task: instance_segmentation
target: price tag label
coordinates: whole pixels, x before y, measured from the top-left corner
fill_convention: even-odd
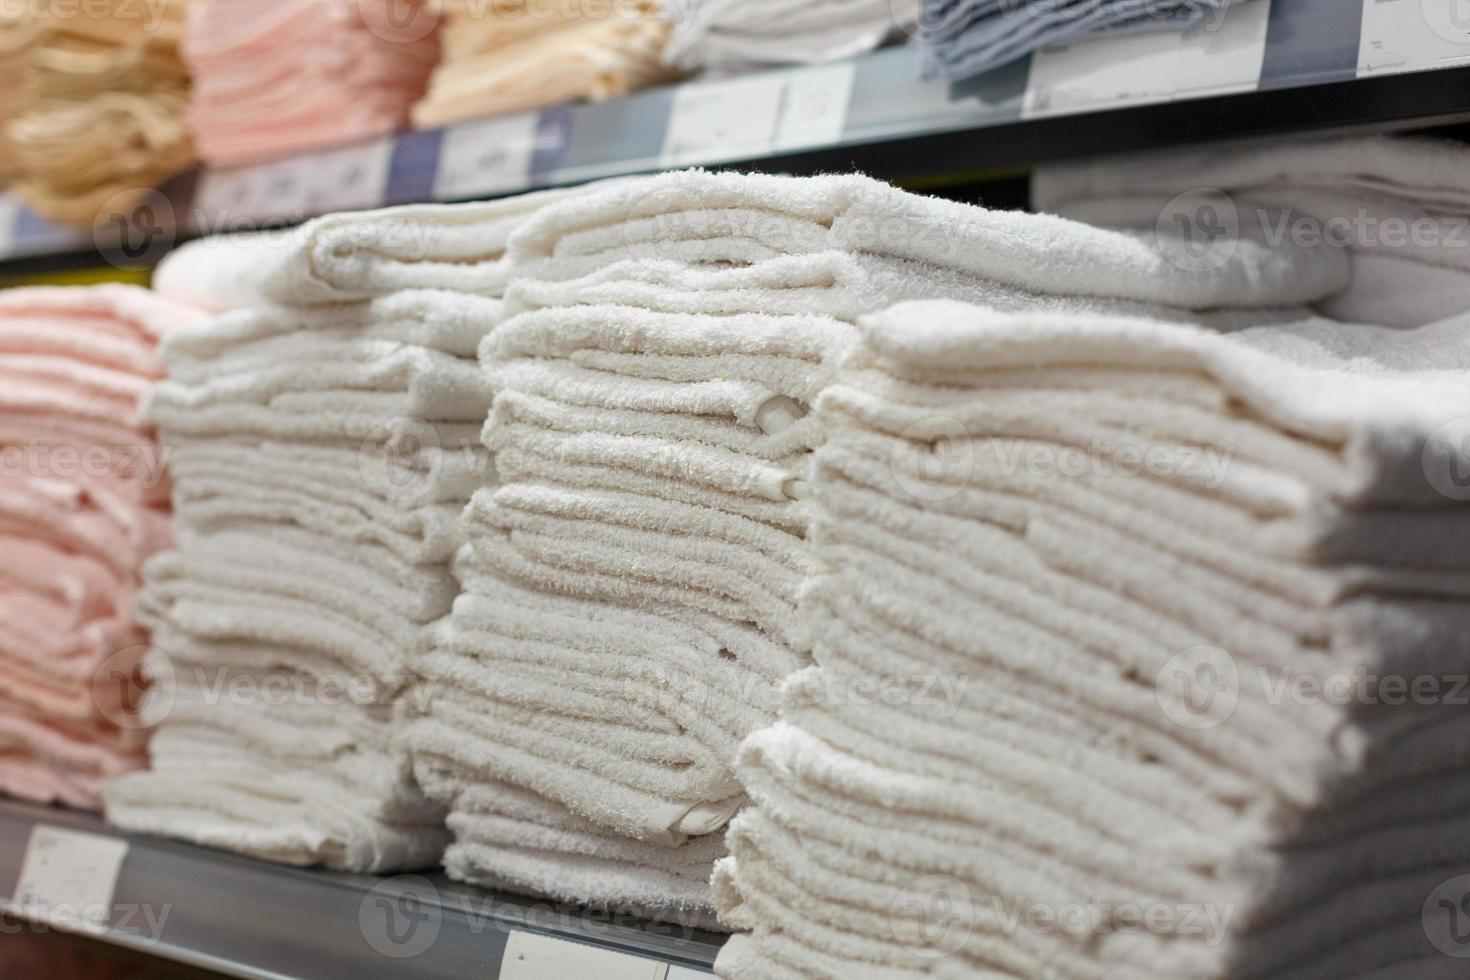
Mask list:
[[[111,916],[112,903],[117,879],[129,846],[124,840],[39,824],[33,828],[11,905],[26,917],[51,921],[61,926],[99,931],[105,929]]]
[[[1363,0],[1358,67],[1358,76],[1404,72],[1450,66],[1470,61],[1470,0]]]
[[[380,207],[384,203],[393,150],[393,139],[385,137],[362,145],[347,147],[314,155],[312,159],[313,166],[309,181],[308,206],[314,214]]]
[[[256,213],[260,206],[256,199],[257,189],[253,170],[249,168],[234,168],[219,170],[205,170],[194,200],[193,209],[196,220],[203,230],[211,232],[226,231],[238,226],[242,219],[248,219]]]
[[[0,194],[0,256],[7,256],[15,254],[18,234],[18,223],[20,219],[22,208],[18,201],[8,195]]]
[[[1271,0],[1247,0],[1223,9],[1207,10],[1201,23],[1182,35],[1178,68],[1175,76],[1174,97],[1194,97],[1254,91],[1259,87],[1265,61],[1270,14]]]
[[[850,61],[835,64],[792,71],[787,79],[774,141],[774,149],[781,150],[827,145],[840,141],[846,121],[855,73],[855,65]]]
[[[251,216],[262,219],[278,218],[300,219],[310,211],[316,164],[316,157],[302,157],[268,163],[252,169],[258,211]]]
[[[1067,46],[1043,49],[1034,54],[1023,109],[1023,117],[1034,118],[1164,102],[1178,98],[1254,90],[1258,85],[1265,56],[1270,0],[1250,0],[1220,10],[1206,10],[1201,20],[1187,29],[1101,37]]]
[[[764,155],[772,149],[781,115],[787,80],[785,73],[770,73],[751,77],[687,84],[676,89],[660,159],[664,167],[681,167]]]
[[[470,199],[487,195],[524,189],[529,183],[530,169],[536,145],[538,113],[528,112],[474,121],[451,127],[444,132],[434,184],[434,197],[439,200]]]
[[[513,930],[509,935],[500,968],[499,980],[565,980],[572,977],[589,977],[598,980],[669,980],[669,965],[657,961],[587,945]]]

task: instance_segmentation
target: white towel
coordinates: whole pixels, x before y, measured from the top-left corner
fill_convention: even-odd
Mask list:
[[[1464,311],[1453,299],[1470,286],[1470,188],[1463,173],[1461,147],[1443,140],[1380,137],[1257,146],[1225,146],[1051,166],[1038,170],[1033,179],[1032,200],[1038,209],[1104,225],[1137,228],[1172,227],[1180,220],[1213,237],[1204,242],[1211,260],[1240,240],[1249,241],[1261,234],[1344,246],[1355,254],[1353,287],[1322,305],[1325,312],[1343,319],[1397,326],[1421,326]]]
[[[212,359],[244,345],[303,332],[349,341],[380,341],[395,342],[461,357],[474,357],[482,340],[502,317],[503,302],[497,298],[433,289],[417,289],[390,293],[368,301],[311,307],[261,306],[233,308],[199,328],[174,331],[165,342],[172,375],[178,378],[180,369],[203,369]],[[154,286],[165,293],[172,276],[164,276],[164,281]],[[176,256],[197,246],[190,244],[170,255]]]
[[[405,290],[434,289],[498,296],[508,281],[504,253],[509,236],[537,209],[579,191],[545,191],[474,205],[409,205],[372,211],[325,215],[291,231],[209,237],[176,250],[159,266],[155,287],[166,295],[215,311],[275,304],[309,307],[372,299]]]
[[[676,848],[634,841],[607,832],[558,805],[514,785],[484,781],[483,776],[443,766],[438,759],[419,758],[415,770],[422,785],[434,798],[454,800],[447,826],[457,839],[444,856],[446,868],[451,877],[584,905],[589,903],[623,913],[717,928],[712,915],[708,882],[714,861],[725,854],[721,838],[712,834]]]
[[[908,193],[862,176],[832,176],[798,179],[766,175],[683,171],[605,188],[547,206],[526,222],[510,244],[511,259],[529,278],[558,280],[582,276],[624,259],[656,273],[676,259],[672,272],[695,290],[717,283],[751,282],[756,289],[821,281],[807,270],[826,252],[850,253],[852,273],[882,288],[940,291],[923,281],[946,269],[998,287],[1039,296],[1066,294],[1084,298],[1129,301],[1184,309],[1292,307],[1337,293],[1347,281],[1346,260],[1332,249],[1249,239],[1220,268],[1193,273],[1171,263],[1152,237],[1104,230],[1052,217],[993,211]],[[736,258],[755,269],[689,270],[703,261],[728,262]],[[774,258],[772,281],[759,283],[765,258]],[[835,272],[831,266],[821,272],[829,284]]]
[[[918,0],[828,0],[822,3],[781,0],[754,2],[734,0],[685,0],[674,7],[674,31],[662,54],[666,62],[688,70],[722,73],[734,73],[772,65],[824,62],[848,58],[873,50],[897,32],[912,29],[918,19]]]

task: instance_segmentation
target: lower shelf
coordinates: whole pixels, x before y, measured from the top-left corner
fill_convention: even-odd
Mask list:
[[[601,980],[685,980],[708,975],[724,937],[667,923],[653,923],[462,885],[436,875],[367,876],[288,867],[174,842],[119,833],[92,815],[0,799],[0,910],[39,926],[75,931],[151,955],[237,977],[301,980],[390,975],[401,980],[460,978],[495,980],[596,976]]]

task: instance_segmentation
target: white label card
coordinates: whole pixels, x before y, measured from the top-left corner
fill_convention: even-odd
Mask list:
[[[787,79],[783,73],[770,73],[750,77],[686,84],[676,89],[661,156],[662,166],[679,167],[763,155],[771,149],[782,107],[782,101]]]
[[[455,125],[444,131],[434,185],[434,197],[439,200],[468,199],[525,188],[529,182],[539,116],[533,111]]]
[[[250,167],[218,170],[211,169],[204,171],[193,205],[195,216],[202,230],[212,233],[246,227],[240,224],[241,218],[251,218],[261,206],[256,200],[257,190],[253,171]]]
[[[313,213],[323,214],[328,212],[367,209],[381,206],[385,196],[394,145],[393,140],[385,137],[371,142],[316,154],[312,158],[313,169],[309,181],[308,205]]]
[[[16,227],[20,217],[21,207],[18,201],[6,194],[0,194],[0,256],[9,255],[16,245],[17,231]]]
[[[840,140],[846,121],[855,73],[854,63],[844,63],[683,85],[676,90],[660,159],[662,166],[679,167],[755,157],[775,151],[830,144]]]
[[[586,977],[598,980],[668,980],[669,964],[588,945],[529,933],[512,931],[508,937],[499,972],[499,980],[565,980],[569,978]]]
[[[855,65],[851,62],[839,63],[794,71],[788,76],[774,141],[774,150],[785,150],[803,147],[828,145],[840,141],[845,126],[855,74]]]
[[[1410,71],[1440,67],[1470,61],[1470,0],[1363,0],[1358,69],[1359,76]]]
[[[12,899],[12,906],[29,918],[45,919],[62,926],[105,930],[111,915],[113,898],[120,869],[128,850],[128,843],[120,839],[39,824],[33,828]]]
[[[1258,85],[1265,54],[1271,0],[1248,0],[1226,8],[1206,10],[1201,20],[1186,30],[1157,31],[1097,38],[1062,47],[1042,49],[1034,53],[1022,112],[1027,119],[1170,101],[1174,99],[1254,90]]]

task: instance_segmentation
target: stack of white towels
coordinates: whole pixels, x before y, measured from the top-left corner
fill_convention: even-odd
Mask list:
[[[132,606],[143,560],[169,543],[168,482],[164,457],[141,415],[142,397],[163,369],[156,350],[159,339],[200,319],[198,312],[131,286],[13,288],[0,293],[0,791],[32,799],[97,809],[102,788],[111,778],[140,766],[150,706],[142,660],[148,637],[134,620]]]
[[[1389,314],[1377,325],[1310,317],[1225,332],[1151,318],[998,310],[954,302],[904,303],[862,320],[862,338],[816,409],[827,435],[811,480],[819,577],[804,590],[800,610],[814,632],[816,665],[787,682],[780,721],[744,742],[736,771],[754,803],[734,819],[714,882],[719,916],[742,934],[724,948],[716,972],[733,979],[802,976],[1159,978],[1461,977],[1459,909],[1463,907],[1470,738],[1462,638],[1470,620],[1465,438],[1470,429],[1470,293],[1462,292],[1457,316],[1407,323],[1422,296],[1370,294],[1355,283],[1318,305]],[[1331,187],[1387,213],[1422,217],[1420,242],[1462,226],[1465,179],[1445,146],[1374,143],[1345,158],[1339,145],[1279,152],[1255,176],[1298,216],[1352,213]],[[1360,240],[1349,250],[1354,269],[1423,258],[1429,277],[1452,276],[1453,257],[1432,249],[1393,257]],[[1154,170],[1139,188],[1174,191]]]
[[[447,613],[459,587],[447,564],[462,539],[459,515],[473,490],[493,480],[493,466],[477,437],[490,406],[489,388],[473,357],[479,341],[500,317],[500,262],[508,229],[537,202],[531,197],[507,204],[447,208],[431,206],[327,217],[287,235],[209,239],[181,249],[158,271],[158,290],[225,310],[204,326],[172,336],[164,351],[170,375],[152,394],[149,412],[172,452],[179,547],[150,563],[140,610],[169,661],[176,691],[171,711],[151,743],[153,770],[117,783],[108,796],[109,815],[116,824],[290,862],[377,871],[435,865],[444,846],[443,811],[418,790],[401,737],[412,662],[432,622]],[[436,288],[451,282],[486,295]]]
[[[1252,322],[1288,315],[1344,286],[1347,260],[1331,251],[1251,243],[1209,274],[1186,273],[1169,263],[1150,237],[1096,230],[1055,218],[1003,213],[918,197],[861,177],[789,178],[685,171],[594,190],[541,210],[511,238],[507,318],[480,348],[496,401],[483,438],[496,455],[499,486],[476,493],[464,517],[469,544],[455,561],[465,590],[418,669],[429,687],[410,737],[419,779],[450,811],[449,873],[460,878],[689,921],[708,922],[711,897],[704,880],[719,832],[745,799],[732,765],[740,739],[773,721],[778,684],[809,663],[811,632],[796,608],[799,592],[821,568],[809,542],[811,454],[823,442],[826,425],[809,411],[856,338],[856,317],[901,299],[957,295],[1009,309],[1147,311],[1166,318]]]
[[[958,303],[904,304],[864,320],[864,342],[818,407],[830,436],[816,464],[817,552],[830,568],[804,595],[819,666],[791,680],[781,721],[744,744],[738,773],[757,804],[736,817],[715,883],[722,917],[752,934],[734,939],[719,962],[722,976],[1158,977],[1457,977],[1462,963],[1433,946],[1435,889],[1465,869],[1463,770],[1470,758],[1460,639],[1470,622],[1463,540],[1470,531],[1470,510],[1441,490],[1464,449],[1431,436],[1444,422],[1469,415],[1467,318],[1406,330],[1314,320],[1225,334],[1145,319],[999,313]]]

